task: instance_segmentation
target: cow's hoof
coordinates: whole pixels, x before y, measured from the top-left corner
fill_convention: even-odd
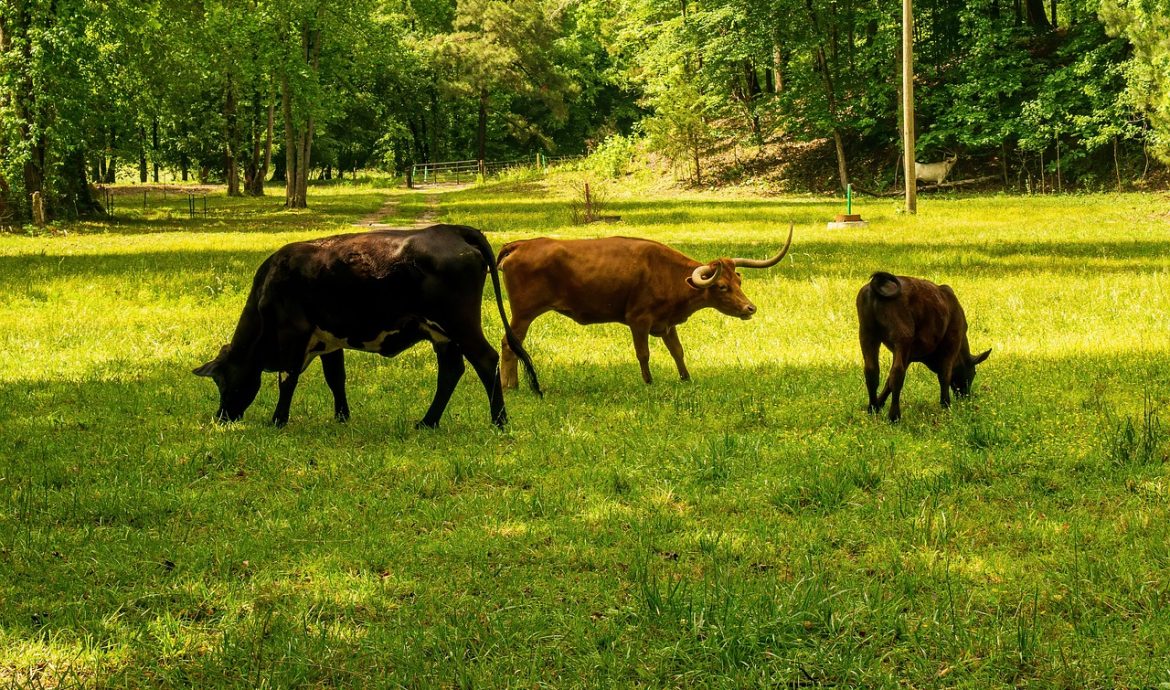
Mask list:
[[[867,412],[872,415],[880,414],[882,407],[880,406],[871,404],[867,408]]]
[[[438,421],[432,422],[425,419],[415,422],[415,429],[436,429],[439,425]]]
[[[335,411],[335,418],[337,422],[343,423],[348,422],[350,418],[350,413],[348,409],[343,410]]]
[[[275,428],[284,428],[288,422],[288,418],[282,418],[273,416],[271,423]]]

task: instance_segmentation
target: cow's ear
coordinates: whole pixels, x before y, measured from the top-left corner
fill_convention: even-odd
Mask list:
[[[975,357],[970,364],[977,365],[983,362],[988,358],[991,353],[991,349],[988,349]]]
[[[219,360],[215,359],[202,365],[202,366],[196,368],[191,372],[197,376],[206,377],[214,377],[219,365]]]

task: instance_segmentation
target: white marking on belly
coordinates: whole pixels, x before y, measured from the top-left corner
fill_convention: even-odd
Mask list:
[[[325,354],[347,347],[347,343],[343,340],[338,338],[332,334],[317,327],[310,337],[306,349],[305,358],[302,371],[310,364],[313,358]],[[317,349],[319,345],[324,345],[324,349]]]
[[[428,320],[424,320],[419,327],[428,337],[432,342],[441,343],[445,343],[451,341],[447,335],[438,324]]]
[[[398,334],[399,330],[383,331],[373,340],[363,343],[362,347],[365,351],[372,352],[380,352],[386,338]]]
[[[318,351],[314,354],[324,354],[348,347],[347,342],[320,328],[316,328],[310,338],[308,345],[308,351],[311,352],[320,345],[325,345],[324,349]]]

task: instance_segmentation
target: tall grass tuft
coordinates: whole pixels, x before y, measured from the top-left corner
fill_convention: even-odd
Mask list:
[[[1138,417],[1127,415],[1117,417],[1107,411],[1105,415],[1104,429],[1101,436],[1104,446],[1105,457],[1117,467],[1141,467],[1166,462],[1167,456],[1165,449],[1166,433],[1159,417],[1158,410],[1148,392],[1144,394],[1142,414]]]

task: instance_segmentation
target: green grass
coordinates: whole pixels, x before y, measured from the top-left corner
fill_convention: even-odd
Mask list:
[[[283,431],[266,425],[277,395],[273,376],[242,424],[216,426],[214,386],[188,373],[228,339],[259,261],[285,241],[334,232],[396,197],[392,222],[408,222],[426,206],[417,194],[340,186],[315,189],[307,213],[279,213],[279,199],[225,201],[214,219],[144,217],[67,228],[67,237],[0,236],[0,685],[116,686],[771,687],[1154,687],[1170,681],[1170,430],[1170,226],[1159,196],[923,198],[918,217],[899,216],[888,202],[858,204],[870,227],[851,234],[823,229],[842,204],[822,199],[613,193],[607,211],[623,217],[612,225],[568,226],[569,193],[522,181],[442,195],[441,218],[483,227],[494,244],[539,234],[573,237],[619,234],[659,238],[698,258],[766,254],[781,245],[790,219],[798,225],[791,259],[770,270],[745,272],[745,291],[761,311],[748,323],[703,311],[679,329],[694,382],[680,383],[662,343],[651,343],[653,386],[642,385],[628,332],[621,326],[582,327],[554,314],[538,319],[526,340],[547,391],[543,400],[522,389],[507,396],[512,425],[504,434],[490,428],[485,395],[473,375],[464,378],[438,431],[415,431],[435,386],[433,354],[421,346],[391,361],[355,353],[348,360],[352,422],[338,425],[318,366],[309,369]],[[970,317],[972,348],[995,348],[969,399],[939,410],[935,377],[919,365],[910,368],[899,425],[867,415],[853,303],[857,287],[876,269],[924,276],[954,286]],[[485,307],[485,329],[498,341],[499,320]]]

